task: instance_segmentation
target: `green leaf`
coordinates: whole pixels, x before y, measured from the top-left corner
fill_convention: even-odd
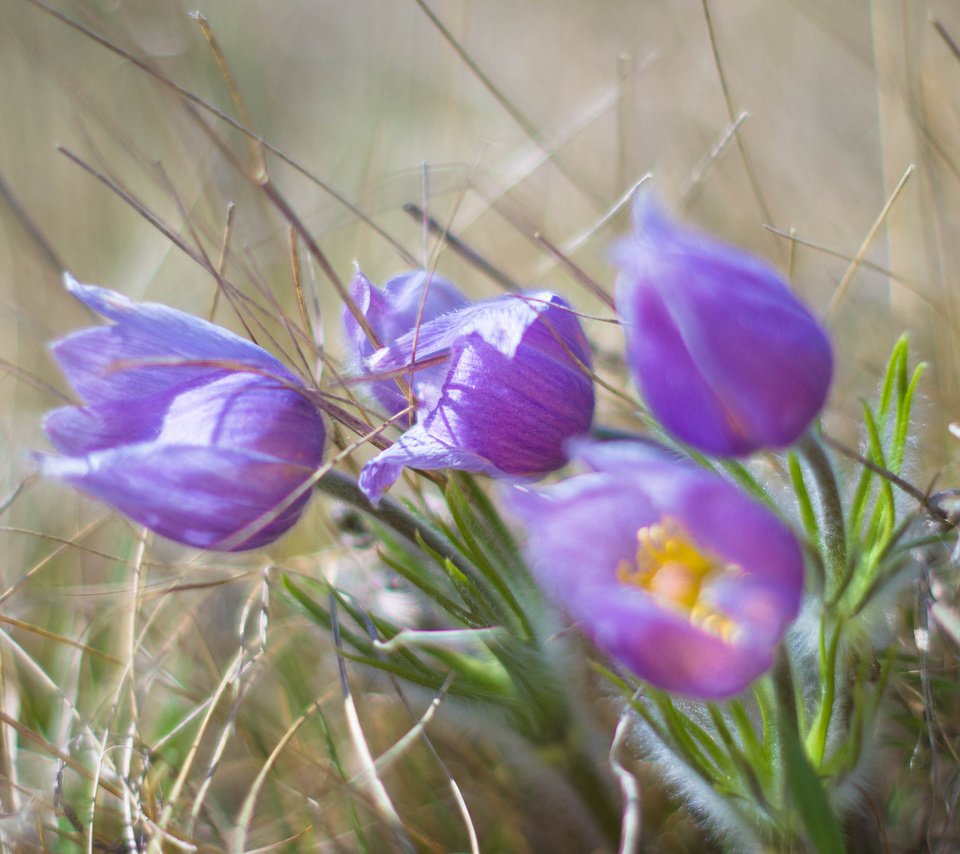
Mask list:
[[[803,823],[807,838],[818,854],[844,854],[845,850],[841,829],[819,778],[806,754],[796,731],[790,726],[783,726],[781,735],[784,752],[787,788],[789,801]]]
[[[899,338],[891,352],[884,377],[878,407],[878,412],[882,423],[884,422],[887,414],[892,396],[893,388],[899,374],[903,374],[906,368],[909,346],[908,337],[905,333]]]
[[[534,631],[525,609],[510,586],[510,581],[517,582],[516,573],[511,571],[513,567],[504,567],[497,559],[491,559],[490,550],[484,547],[497,534],[481,522],[461,488],[456,477],[449,480],[445,493],[446,500],[460,535],[472,560],[512,615],[512,620],[505,614],[503,608],[497,609],[502,618],[499,622],[514,631],[516,626],[524,638],[533,638]]]
[[[430,579],[419,564],[401,552],[394,551],[384,546],[379,552],[381,560],[399,575],[422,592],[452,617],[465,625],[473,627],[482,627],[483,622],[450,598]]]
[[[743,464],[736,460],[726,459],[721,461],[721,466],[742,489],[765,504],[772,509],[777,510],[776,505],[763,485]]]
[[[768,785],[772,779],[772,770],[770,766],[770,756],[761,740],[757,735],[753,722],[750,718],[742,702],[735,700],[729,704],[729,710],[742,745],[751,764]]]
[[[669,696],[664,692],[650,689],[649,694],[661,715],[664,724],[674,743],[673,750],[690,766],[715,785],[724,785],[733,774],[732,764],[721,748],[702,728],[681,712],[677,710]]]
[[[810,542],[815,544],[820,542],[820,533],[816,515],[809,492],[805,483],[798,456],[795,452],[791,451],[787,457],[789,472],[796,497],[804,530]]]
[[[907,439],[913,400],[917,386],[927,367],[926,363],[920,363],[915,369],[908,387],[898,404],[892,448],[889,455],[891,460],[891,470],[898,474],[902,465],[904,456]]]
[[[306,587],[313,587],[321,589],[325,601],[330,588],[326,585],[316,581],[304,578],[298,579],[303,583],[303,587],[299,586],[290,575],[285,573],[282,577],[283,586],[292,597],[311,618],[325,629],[330,630],[332,625],[331,617],[326,607],[322,605],[307,592]],[[369,654],[373,651],[373,644],[366,636],[358,634],[341,626],[341,638],[359,651]]]

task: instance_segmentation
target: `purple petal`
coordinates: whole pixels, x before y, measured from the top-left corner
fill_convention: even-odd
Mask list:
[[[136,303],[113,291],[79,283],[66,273],[65,282],[71,293],[87,306],[107,318],[115,321],[114,325],[84,330],[69,335],[54,344],[52,350],[61,368],[75,390],[86,401],[93,404],[156,393],[231,369],[231,365],[243,365],[267,374],[292,379],[292,375],[278,360],[261,348],[225,329],[169,307],[153,303]],[[191,362],[206,361],[211,365],[175,364],[177,358]],[[145,363],[144,367],[136,368],[137,361]]]
[[[435,407],[396,443],[365,466],[359,485],[375,501],[398,478],[403,466],[424,469],[452,468],[514,478],[537,477],[566,463],[565,441],[590,429],[594,402],[592,384],[588,375],[567,356],[560,362],[551,354],[522,343],[510,357],[485,340],[479,332],[473,332],[454,343],[448,374]]]
[[[772,666],[775,647],[769,644],[742,643],[738,644],[723,643],[715,636],[694,627],[690,623],[671,612],[653,607],[650,598],[626,589],[621,584],[619,589],[604,587],[583,587],[569,606],[571,617],[579,621],[596,644],[635,673],[660,689],[708,700],[726,698],[739,693]]]
[[[44,432],[56,448],[64,454],[81,455],[123,444],[137,444],[155,440],[160,434],[165,413],[177,393],[177,389],[169,390],[142,398],[133,406],[129,400],[102,403],[86,407],[63,407],[47,413],[43,422]]]
[[[455,343],[461,338],[475,334],[505,356],[511,357],[537,320],[544,314],[553,308],[552,316],[562,331],[569,332],[570,320],[559,317],[567,314],[576,326],[575,314],[554,307],[567,305],[562,299],[548,292],[534,292],[527,294],[516,294],[474,304],[453,314],[445,315],[421,326],[418,331],[412,330],[376,352],[367,362],[372,370],[386,371],[397,370],[410,365],[415,343],[415,361],[428,360],[451,351]]]
[[[114,507],[128,517],[173,540],[198,548],[237,551],[255,548],[272,541],[294,525],[310,496],[309,488],[300,496],[295,495],[311,476],[313,469],[264,456],[233,449],[166,445],[151,443],[98,452],[82,457],[40,457],[41,473],[57,478]]]
[[[451,358],[450,370],[437,406],[424,421],[427,431],[446,444],[472,452],[490,461],[497,470],[511,476],[537,476],[562,466],[566,461],[565,443],[570,437],[586,433],[592,420],[593,392],[590,378],[567,359],[565,365],[532,348],[521,347],[513,358],[505,356],[476,332],[457,343]]]
[[[358,269],[351,285],[351,297],[382,342],[389,343],[414,329],[418,322],[421,326],[442,315],[458,310],[469,304],[465,296],[449,281],[437,275],[420,270],[398,276],[389,280],[381,292]],[[345,308],[343,315],[344,326],[356,368],[365,371],[364,362],[375,350],[350,310]],[[407,406],[407,401],[393,380],[371,382],[369,391],[390,414],[395,414]],[[418,396],[423,397],[442,382],[443,366],[417,371],[414,381]]]
[[[423,426],[418,424],[409,429],[399,440],[378,455],[364,466],[358,481],[360,488],[372,503],[376,504],[401,475],[404,468],[431,470],[450,468],[467,471],[492,474],[496,471],[493,466],[475,453],[449,446],[430,434]]]
[[[87,398],[88,406],[57,409],[46,416],[44,427],[53,444],[70,457],[39,456],[42,473],[62,479],[171,539],[197,547],[233,550],[253,548],[272,541],[294,524],[309,498],[309,481],[322,459],[325,432],[321,414],[306,396],[302,383],[264,350],[218,327],[163,306],[135,304],[117,293],[79,284],[67,276],[67,285],[80,300],[116,323],[67,336],[53,350],[77,391]]]
[[[250,374],[236,373],[183,392],[175,397],[166,413],[157,442],[171,445],[186,444],[243,449],[314,468],[321,460],[325,435],[320,414],[309,400],[296,390],[280,385],[274,380]]]
[[[798,439],[825,403],[832,375],[832,348],[824,330],[771,267],[746,253],[670,223],[649,198],[636,206],[637,232],[614,247],[614,258],[621,270],[617,285],[617,304],[626,334],[630,367],[653,414],[678,438],[710,454],[742,455],[763,447],[783,447]]]

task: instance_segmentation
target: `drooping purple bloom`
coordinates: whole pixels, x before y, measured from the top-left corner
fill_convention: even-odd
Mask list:
[[[538,581],[597,645],[639,677],[664,690],[710,700],[735,695],[772,666],[777,645],[800,607],[804,566],[801,548],[793,534],[773,513],[716,475],[629,442],[580,442],[573,455],[591,470],[540,491],[512,488],[506,499],[529,530],[528,554]]]
[[[112,291],[79,283],[67,273],[64,284],[80,302],[114,323],[75,332],[52,345],[53,355],[84,405],[54,410],[45,416],[44,431],[62,456],[37,454],[42,473],[61,479],[167,538],[199,548],[235,551],[251,549],[274,541],[297,521],[310,496],[309,481],[321,461],[326,434],[320,413],[306,396],[304,384],[267,351],[225,329],[163,305],[134,302]]]
[[[375,503],[407,467],[426,469],[450,468],[520,479],[540,476],[565,464],[564,442],[589,430],[594,404],[589,348],[575,314],[563,299],[547,291],[509,295],[438,315],[392,339],[384,336],[384,347],[365,358],[364,369],[372,374],[413,376],[413,391],[416,402],[416,422],[401,438],[365,465],[358,483]],[[386,317],[380,314],[373,328],[387,329]],[[409,314],[398,314],[398,321],[408,322]]]
[[[620,270],[616,290],[616,304],[626,335],[629,366],[653,415],[676,437],[702,451],[723,456],[743,456],[763,447],[778,448],[792,444],[806,429],[825,403],[832,376],[833,357],[829,339],[820,324],[792,293],[783,278],[770,266],[745,252],[668,221],[651,197],[641,197],[634,209],[634,232],[614,246],[614,259]]]

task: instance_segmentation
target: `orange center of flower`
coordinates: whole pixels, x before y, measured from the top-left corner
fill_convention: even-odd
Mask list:
[[[692,624],[728,642],[734,641],[739,631],[736,623],[708,601],[710,597],[705,594],[711,584],[721,576],[741,573],[737,566],[725,562],[697,545],[679,522],[671,517],[666,516],[658,523],[640,528],[637,533],[638,546],[634,563],[624,560],[617,568],[617,580],[625,584],[637,587],[651,594],[658,602],[687,615]]]

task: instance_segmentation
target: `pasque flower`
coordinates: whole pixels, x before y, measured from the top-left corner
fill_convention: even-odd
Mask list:
[[[67,274],[66,287],[83,304],[114,323],[75,332],[52,345],[55,358],[84,405],[53,410],[45,418],[44,431],[62,456],[38,454],[42,473],[67,482],[166,537],[195,547],[235,551],[258,547],[276,539],[296,522],[309,498],[309,481],[322,459],[325,432],[320,413],[306,396],[304,384],[267,351],[223,328],[160,304],[136,303],[113,291],[79,283]]]
[[[792,444],[806,429],[825,403],[831,379],[833,360],[830,342],[823,328],[793,294],[781,276],[767,264],[742,251],[670,222],[649,196],[639,198],[634,210],[634,233],[615,245],[613,257],[621,272],[616,285],[616,302],[627,340],[628,364],[653,415],[676,437],[702,451],[725,456],[745,455],[763,447],[778,448]]]
[[[581,442],[574,447],[574,456],[591,470],[539,491],[512,487],[506,498],[529,532],[528,554],[537,579],[595,644],[639,677],[664,690],[710,700],[735,695],[772,665],[775,649],[799,608],[803,585],[803,555],[795,536],[773,513],[718,476],[632,442]]]
[[[357,270],[351,285],[351,297],[381,342],[392,342],[419,324],[426,323],[441,315],[466,307],[470,302],[453,283],[442,277],[424,270],[417,270],[396,276],[387,281],[382,290],[374,286],[362,272]],[[343,314],[344,326],[354,361],[353,368],[365,371],[364,360],[373,355],[375,348],[351,312],[345,308]],[[391,416],[408,406],[407,400],[394,380],[371,381],[367,387],[370,393]],[[417,370],[416,385],[436,384],[442,381],[443,366]]]
[[[407,467],[430,469],[451,468],[521,479],[540,476],[565,464],[564,442],[589,430],[594,404],[589,348],[575,314],[563,299],[546,291],[508,295],[436,315],[417,326],[416,315],[402,308],[420,300],[408,293],[402,302],[372,295],[366,304],[385,308],[371,318],[374,330],[383,332],[384,346],[363,359],[364,370],[375,376],[413,376],[412,390],[416,405],[416,423],[396,442],[369,462],[361,473],[359,484],[372,501],[377,501]],[[391,337],[397,326],[413,322],[399,337]],[[444,291],[444,299],[455,302],[456,294]],[[426,287],[429,279],[421,276],[418,287]]]

